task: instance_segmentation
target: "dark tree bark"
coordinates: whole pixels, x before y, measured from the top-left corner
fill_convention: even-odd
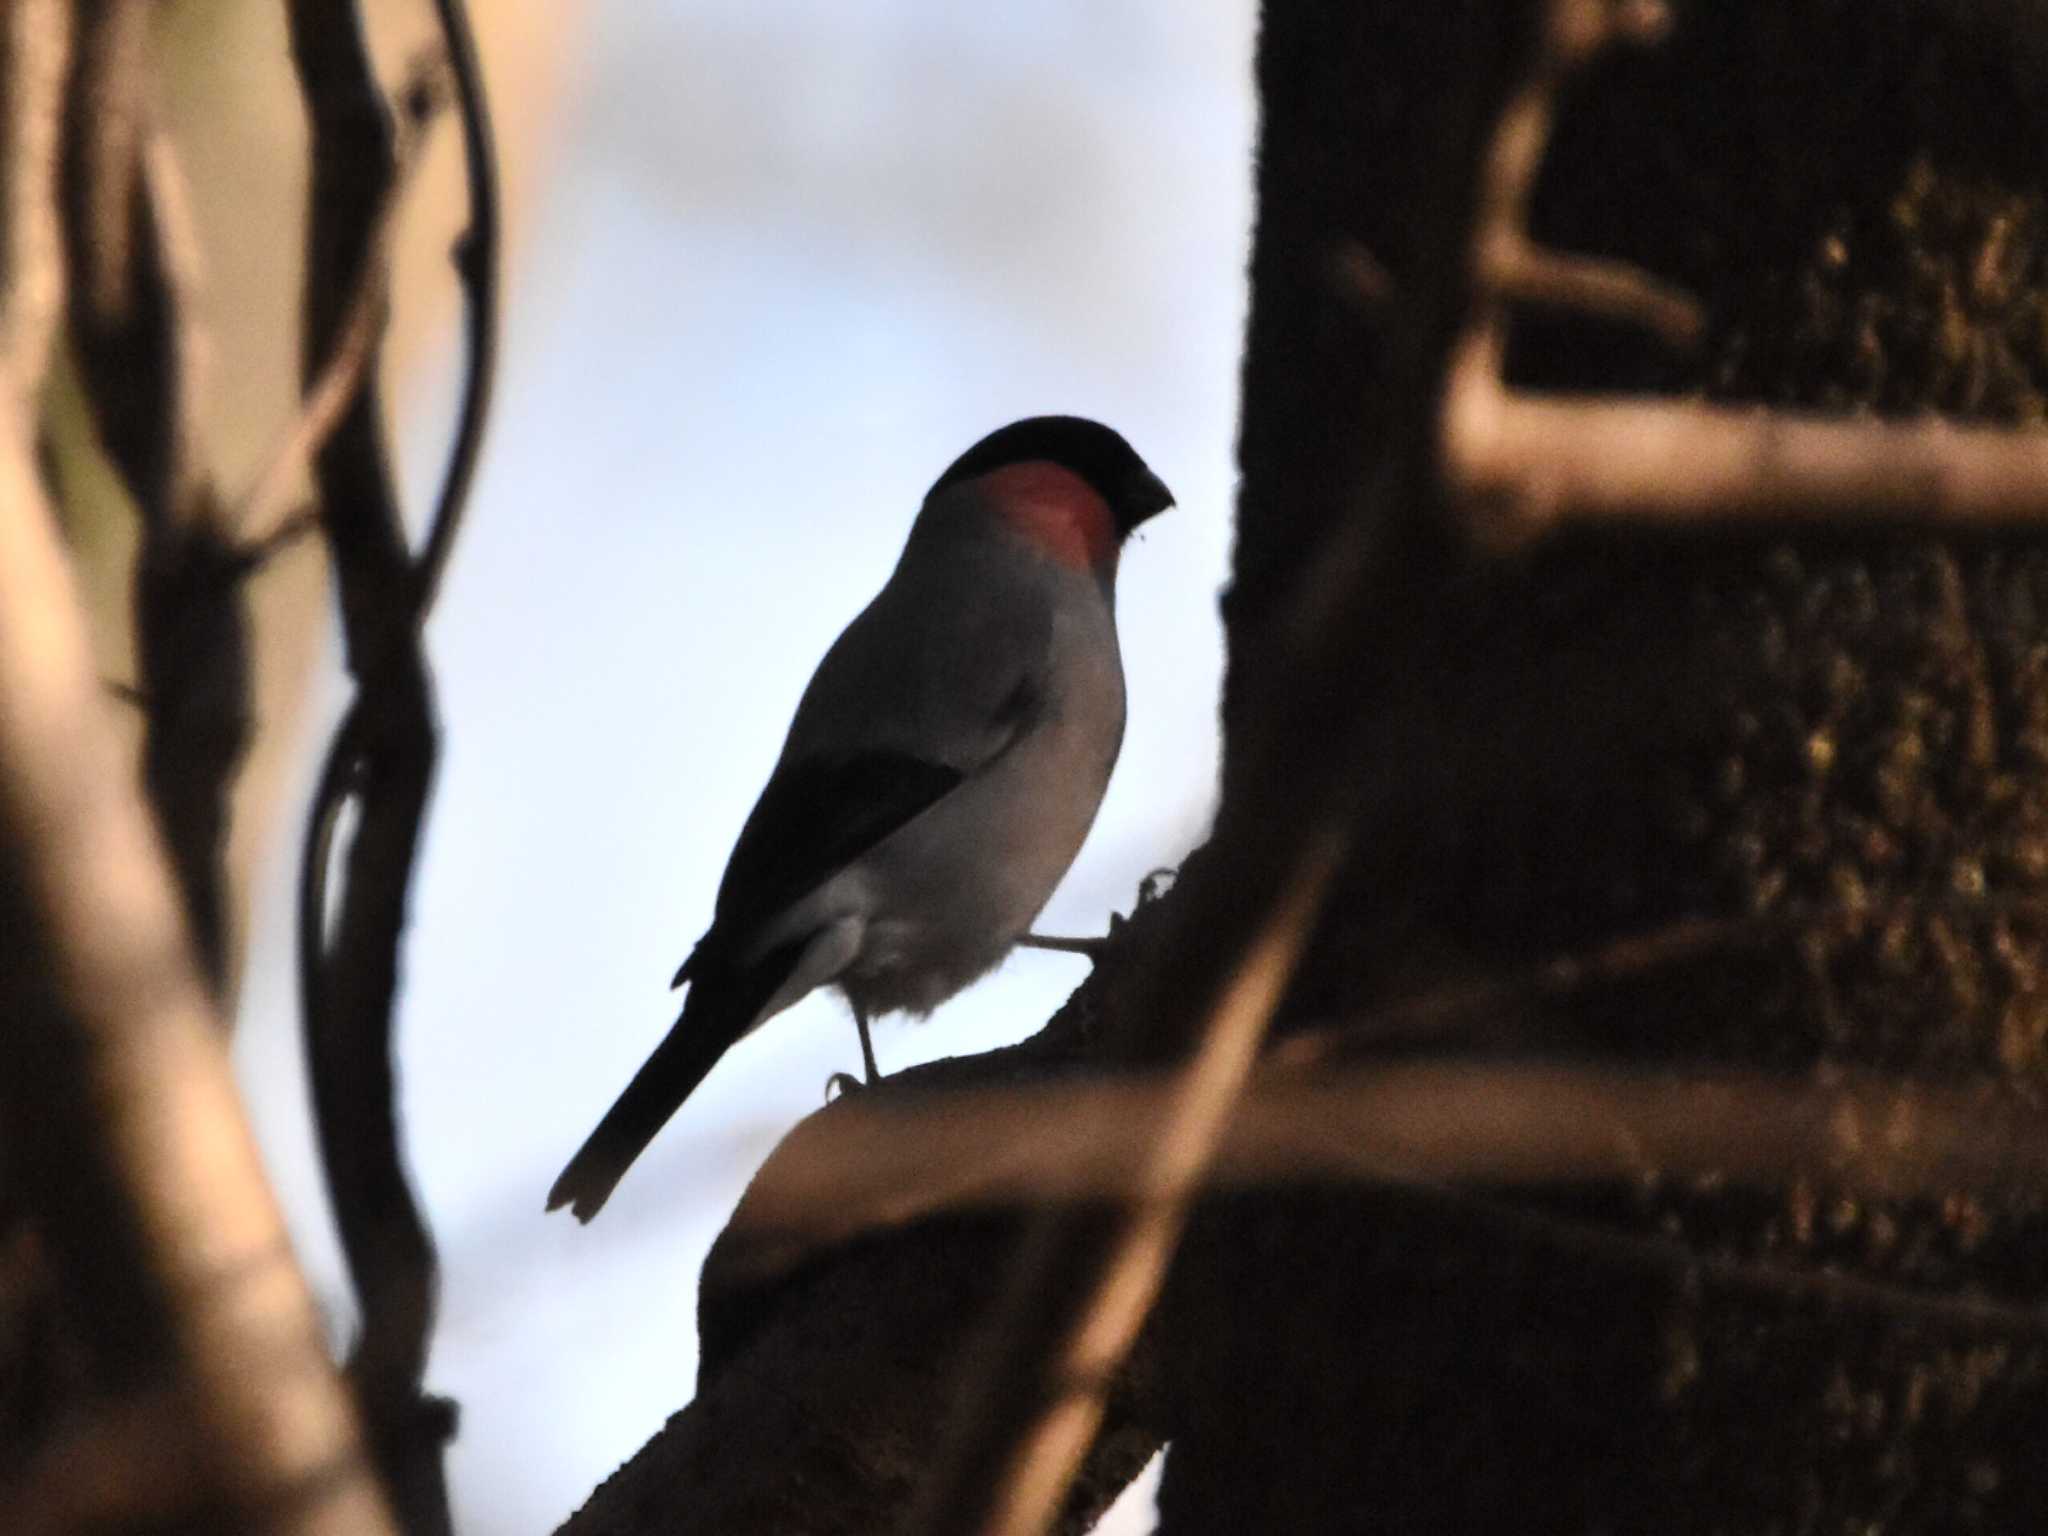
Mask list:
[[[563,1527],[575,1536],[628,1536],[669,1531],[866,1533],[894,1529],[929,1467],[938,1435],[980,1341],[977,1330],[1001,1297],[1021,1231],[1016,1219],[990,1216],[933,1222],[845,1250],[766,1287],[728,1273],[728,1243],[721,1241],[707,1261],[700,1296],[701,1351],[697,1397]],[[1114,1399],[1111,1422],[1072,1496],[1064,1531],[1086,1532],[1160,1445],[1144,1370],[1128,1371]],[[1023,1082],[1057,1070],[1084,1050],[1092,1012],[1085,991],[1038,1036],[1023,1046],[907,1070],[886,1080],[891,1093],[961,1084]]]
[[[1440,530],[1433,389],[1457,324],[1479,150],[1530,43],[1534,7],[1489,0],[1271,0],[1260,41],[1261,143],[1226,726],[1224,834],[1285,825],[1297,806],[1253,752],[1279,708],[1330,727],[1298,742],[1305,780],[1334,741],[1362,739],[1352,855],[1282,1016],[1282,1029],[1357,1017],[1444,983],[1468,984],[1686,921],[1730,919],[1765,938],[1537,1001],[1488,1024],[1515,1049],[1646,1067],[1740,1065],[1815,1083],[1848,1066],[2037,1102],[2048,1076],[2043,928],[2048,879],[2048,549],[2037,536],[1578,536],[1512,557],[1465,551]],[[2048,1327],[1939,1307],[1958,1295],[2040,1305],[2048,1234],[2038,1191],[1982,1187],[1909,1202],[1848,1198],[1818,1164],[1765,1189],[1670,1179],[1530,1191],[1242,1193],[1204,1205],[1107,1420],[1078,1525],[1140,1446],[1166,1436],[1165,1531],[1984,1531],[2025,1528],[2048,1499]],[[1571,87],[1533,213],[1545,245],[1635,261],[1702,299],[1708,338],[1693,357],[1592,321],[1518,321],[1508,357],[1514,383],[2039,423],[2048,413],[2048,8],[1957,0],[1700,2],[1656,50],[1611,54]],[[825,1258],[767,1290],[706,1266],[700,1396],[568,1526],[575,1533],[880,1530],[901,1519],[973,1340],[962,1316],[991,1302],[1012,1230],[993,1220],[935,1222]],[[1389,613],[1350,690],[1295,697],[1289,631],[1334,547]],[[1038,1042],[907,1081],[1011,1082],[1103,1056],[1095,999],[1115,994],[1116,957]],[[1388,279],[1375,307],[1340,277],[1360,246]]]
[[[1434,654],[1360,658],[1362,668],[1425,665],[1448,753],[1411,769],[1437,795],[1418,884],[1390,896],[1361,880],[1342,894],[1295,997],[1298,1017],[1358,1012],[1442,973],[1492,973],[1696,916],[1774,914],[1782,940],[1671,967],[1528,1019],[1532,1040],[1629,1062],[1733,1062],[1799,1071],[1827,1062],[2038,1093],[2044,1074],[2041,973],[2047,564],[2039,539],[1655,539],[1582,539],[1481,568],[1441,594],[1449,633]],[[1162,1496],[1165,1530],[1991,1530],[2023,1527],[2048,1491],[2037,1447],[2048,1417],[2041,1336],[1929,1321],[1901,1308],[1780,1297],[1613,1252],[1555,1219],[1681,1239],[1695,1252],[1878,1277],[1920,1291],[2041,1300],[2044,1229],[2035,1193],[1956,1190],[1948,1200],[1889,1204],[1836,1199],[1818,1167],[1767,1193],[1668,1187],[1554,1192],[1542,1223],[1453,1199],[1241,1201],[1213,1213],[1186,1254],[1163,1362],[1174,1443]],[[1608,56],[1570,95],[1533,212],[1546,245],[1630,259],[1702,297],[1710,338],[1696,359],[1584,323],[1519,324],[1510,377],[1546,388],[1696,392],[1744,400],[2040,421],[2048,378],[2048,243],[2040,173],[2048,15],[2039,6],[1774,2],[1685,6],[1662,48]],[[1281,571],[1404,403],[1381,397],[1386,339],[1351,320],[1318,276],[1341,241],[1362,242],[1392,276],[1393,309],[1441,256],[1413,238],[1434,114],[1519,24],[1511,6],[1269,4],[1259,63],[1264,116],[1233,656],[1272,610]],[[1227,707],[1233,725],[1272,681],[1237,669]],[[1364,824],[1359,847],[1418,831]]]

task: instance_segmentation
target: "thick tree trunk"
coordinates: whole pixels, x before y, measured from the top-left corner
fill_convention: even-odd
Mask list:
[[[1449,752],[1411,765],[1428,825],[1363,825],[1358,847],[1423,838],[1402,892],[1351,882],[1296,996],[1302,1014],[1360,1013],[1438,975],[1494,974],[1691,918],[1770,916],[1772,936],[1518,1019],[1527,1047],[1643,1062],[1730,1062],[1800,1072],[1826,1062],[2037,1093],[2048,1076],[2041,913],[2048,829],[2048,553],[2037,540],[1642,538],[1582,539],[1477,568],[1438,593],[1447,615],[1434,652],[1360,658],[1361,668],[1420,666]],[[1416,1198],[1250,1202],[1214,1215],[1188,1254],[1164,1363],[1173,1447],[1162,1497],[1166,1530],[1995,1530],[2025,1525],[2044,1498],[2042,1336],[1915,1318],[1907,1304],[1790,1299],[1490,1206]],[[1518,325],[1509,373],[1542,388],[1701,391],[1726,398],[2040,421],[2048,388],[2048,237],[2041,178],[2048,34],[2038,6],[1772,3],[1685,6],[1661,48],[1609,56],[1572,91],[1533,211],[1546,245],[1630,259],[1700,295],[1711,325],[1699,358],[1582,322]],[[1259,65],[1266,112],[1243,441],[1245,482],[1233,634],[1257,631],[1295,550],[1406,403],[1379,394],[1403,298],[1446,254],[1415,241],[1434,119],[1516,25],[1511,6],[1270,3]],[[1819,1167],[1747,1195],[1668,1185],[1559,1192],[1542,1213],[1685,1242],[1695,1253],[1872,1276],[1922,1292],[2042,1300],[2038,1197],[1958,1189],[1945,1201],[1882,1203],[1837,1198]],[[1374,333],[1317,277],[1346,240],[1370,249],[1391,277],[1391,300]],[[1237,673],[1231,720],[1273,681]]]

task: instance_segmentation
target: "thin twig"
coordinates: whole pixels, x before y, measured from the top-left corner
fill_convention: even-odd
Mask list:
[[[1649,331],[1674,350],[1688,352],[1697,346],[1705,330],[1705,312],[1695,297],[1634,265],[1622,261],[1550,251],[1520,237],[1499,238],[1484,254],[1479,276],[1484,300],[1496,305],[1523,305],[1591,316]],[[1369,316],[1379,317],[1396,296],[1396,282],[1381,262],[1360,244],[1342,245],[1330,259],[1330,276],[1337,289]]]
[[[1552,134],[1558,97],[1566,80],[1598,53],[1618,43],[1646,43],[1660,39],[1671,21],[1663,0],[1544,0],[1536,44],[1519,84],[1501,107],[1481,167],[1471,235],[1471,285],[1475,302],[1469,320],[1469,344],[1497,363],[1502,340],[1505,303],[1508,299],[1603,300],[1656,314],[1684,335],[1698,317],[1688,301],[1647,275],[1577,257],[1552,256],[1531,245],[1527,233],[1529,207]]]
[[[994,1362],[991,1377],[1004,1388],[978,1426],[971,1424],[909,1524],[917,1532],[987,1531],[992,1536],[1037,1536],[1055,1516],[1099,1426],[1109,1383],[1148,1316],[1186,1221],[1312,926],[1341,851],[1333,844],[1316,845],[1262,928],[1253,936],[1184,1060],[1167,1078],[1166,1101],[1133,1155],[1130,1199],[1100,1239],[1104,1258],[1064,1303],[1073,1317],[1048,1360],[1035,1359],[1036,1341],[1027,1329],[997,1342],[1007,1353],[1022,1342],[1024,1358]],[[1057,1248],[1069,1239],[1064,1229],[1042,1229],[1041,1243]],[[1039,1272],[1027,1257],[1019,1276]]]
[[[1729,917],[1690,916],[1607,940],[1591,948],[1554,955],[1508,971],[1435,986],[1377,1007],[1350,1029],[1293,1034],[1275,1046],[1272,1058],[1298,1066],[1384,1054],[1391,1048],[1431,1045],[1469,1049],[1483,1043],[1531,1045],[1528,1005],[1574,997],[1592,989],[1644,978],[1659,971],[1788,938],[1805,928],[1874,925],[1893,915],[1938,913],[1956,922],[2017,918],[2048,923],[2048,899],[2028,894],[1997,892],[1977,896],[1916,894],[1887,903],[1869,897],[1854,911],[1832,902],[1785,901],[1765,910]]]
[[[1470,472],[1494,422],[1493,406],[1501,399],[1508,301],[1574,287],[1582,300],[1592,272],[1582,258],[1551,255],[1534,246],[1528,235],[1529,208],[1552,135],[1560,90],[1570,75],[1615,41],[1653,41],[1668,25],[1668,12],[1660,0],[1543,0],[1536,46],[1522,77],[1499,112],[1481,165],[1470,243],[1472,303],[1463,334],[1454,347],[1444,393],[1440,429],[1452,512],[1467,519],[1481,499],[1472,493]],[[1693,333],[1704,323],[1696,310],[1672,310],[1666,321]],[[1666,296],[1629,270],[1625,287],[1635,290],[1633,301]],[[1609,302],[1617,302],[1612,282],[1602,282]]]
[[[140,1313],[183,1397],[222,1524],[238,1530],[368,1536],[395,1530],[360,1449],[354,1415],[328,1361],[320,1327],[242,1113],[216,1014],[195,965],[176,892],[147,811],[129,775],[98,685],[85,618],[35,469],[23,400],[10,381],[0,389],[0,860],[0,886],[21,903],[6,969],[32,964],[49,979],[47,1009],[11,993],[18,1036],[3,1083],[11,1119],[34,1130],[19,1141],[38,1218],[104,1328]]]
[[[1509,1040],[1529,1044],[1526,1011],[1530,1004],[1561,999],[1723,953],[1739,943],[1757,942],[1789,931],[1800,915],[1786,911],[1744,919],[1688,918],[1612,940],[1592,950],[1555,956],[1508,973],[1438,986],[1375,1009],[1352,1029],[1292,1033],[1273,1048],[1273,1060],[1301,1067],[1422,1044],[1470,1046],[1484,1040]]]
[[[498,305],[501,223],[494,144],[481,69],[463,0],[435,0],[456,94],[462,130],[469,214],[467,228],[456,244],[455,262],[465,295],[467,361],[458,423],[449,459],[418,565],[414,600],[417,618],[422,621],[435,599],[469,497],[494,391],[499,324]]]
[[[394,140],[392,181],[370,239],[371,257],[363,267],[357,286],[343,310],[336,335],[294,417],[265,457],[264,467],[229,520],[238,543],[246,550],[263,550],[291,532],[291,524],[299,509],[296,492],[299,481],[333,433],[361,387],[388,318],[390,273],[396,232],[428,128],[444,101],[444,61],[436,54],[416,61],[398,96],[401,111]]]
[[[1549,251],[1527,241],[1500,242],[1488,253],[1485,279],[1499,298],[1508,302],[1589,315],[1646,329],[1675,350],[1686,351],[1697,346],[1705,329],[1705,311],[1691,295],[1626,262]]]

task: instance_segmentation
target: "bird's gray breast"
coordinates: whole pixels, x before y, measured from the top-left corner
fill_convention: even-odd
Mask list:
[[[1019,635],[1035,636],[1029,664],[1015,670],[1015,682],[994,691],[992,731],[1006,734],[998,749],[950,793],[849,865],[808,903],[819,917],[840,913],[861,926],[857,954],[837,980],[856,1005],[873,1015],[899,1010],[926,1013],[997,964],[1039,913],[1078,853],[1103,798],[1121,744],[1125,714],[1124,684],[1109,594],[1092,574],[1035,562],[982,590],[1011,611],[980,630],[1001,648]],[[988,657],[990,676],[1004,670]]]

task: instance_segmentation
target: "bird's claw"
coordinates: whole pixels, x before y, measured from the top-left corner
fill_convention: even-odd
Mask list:
[[[825,1087],[825,1099],[828,1104],[838,1098],[862,1091],[867,1085],[854,1075],[842,1071],[835,1072],[828,1077]]]

